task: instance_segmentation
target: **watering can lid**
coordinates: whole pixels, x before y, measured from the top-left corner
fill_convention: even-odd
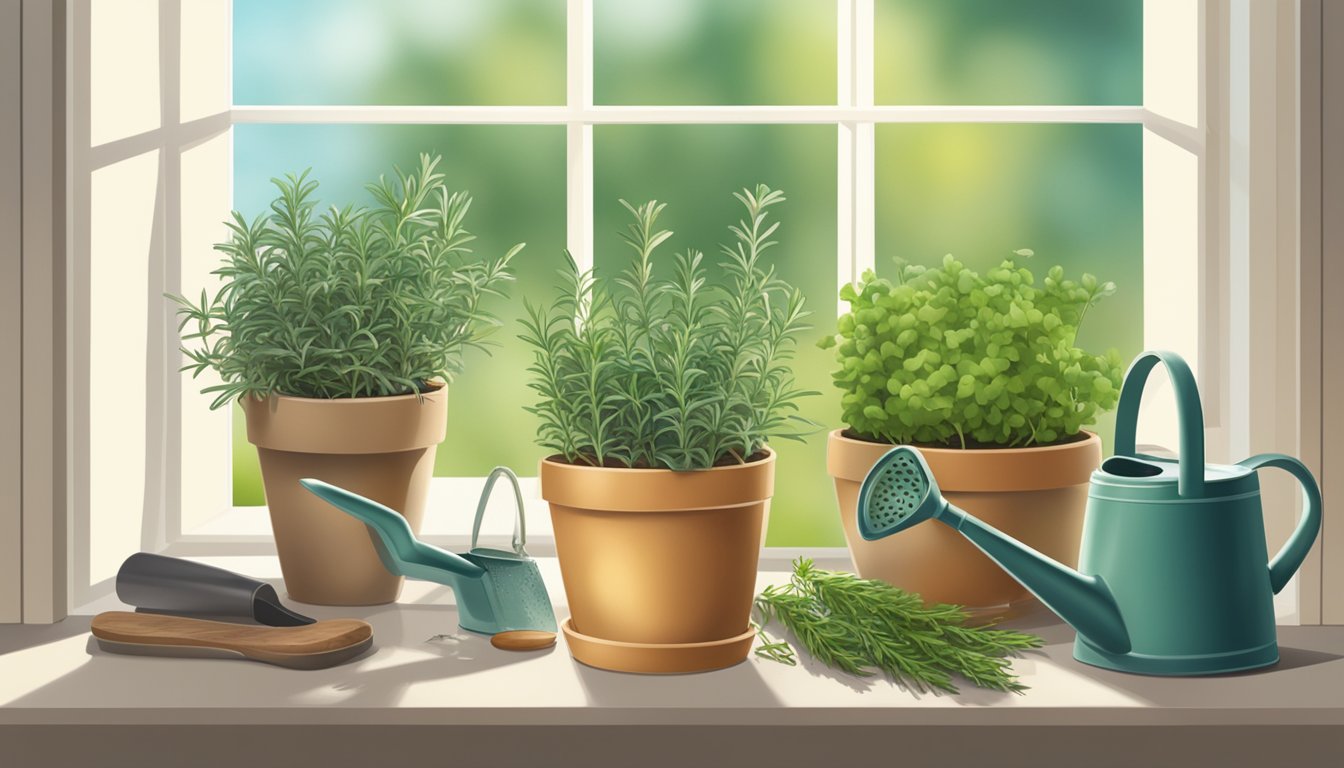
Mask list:
[[[1182,496],[1179,489],[1180,463],[1178,459],[1136,454],[1131,456],[1114,456],[1108,459],[1092,474],[1090,495],[1121,500],[1146,501],[1191,501],[1197,499],[1220,499],[1259,491],[1258,478],[1253,470],[1237,465],[1204,464],[1202,491],[1198,494]]]

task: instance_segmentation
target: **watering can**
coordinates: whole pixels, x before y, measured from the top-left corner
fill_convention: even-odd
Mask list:
[[[1297,459],[1274,453],[1257,455],[1233,465],[1205,464],[1202,410],[1194,377],[1183,359],[1171,352],[1151,351],[1140,355],[1128,370],[1119,400],[1114,454],[1092,474],[1077,571],[1027,547],[944,500],[919,450],[902,445],[885,454],[867,475],[859,493],[858,529],[866,540],[888,536],[931,518],[959,531],[1077,631],[1074,658],[1099,667],[1146,675],[1209,675],[1268,666],[1278,661],[1273,599],[1301,565],[1321,528],[1321,492],[1309,470]],[[1175,391],[1180,430],[1178,459],[1137,454],[1135,436],[1140,400],[1149,373],[1159,363],[1165,364]],[[1306,502],[1296,529],[1272,561],[1267,554],[1257,471],[1264,466],[1286,470],[1300,482]]]
[[[557,629],[553,608],[536,562],[527,555],[524,509],[517,476],[506,467],[497,467],[489,474],[477,506],[470,551],[459,555],[418,540],[403,516],[381,504],[347,490],[316,479],[299,480],[306,489],[365,524],[384,568],[394,574],[451,586],[456,598],[461,628],[488,635],[517,630],[535,630],[554,633]],[[476,546],[485,509],[495,481],[506,476],[512,488],[517,509],[511,552]]]

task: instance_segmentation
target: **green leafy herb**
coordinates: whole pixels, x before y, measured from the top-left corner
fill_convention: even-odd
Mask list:
[[[1075,346],[1078,329],[1089,308],[1116,291],[1116,285],[1085,274],[1078,283],[1064,278],[1062,267],[1052,267],[1039,288],[1031,271],[1009,258],[982,277],[949,255],[937,270],[903,264],[895,283],[866,272],[857,286],[845,285],[840,294],[851,310],[838,319],[838,335],[821,340],[822,348],[837,346],[836,386],[842,389],[843,420],[860,436],[888,442],[954,446],[991,445],[1024,446],[1064,441],[1116,405],[1124,364],[1115,350],[1096,356]],[[1013,256],[1030,257],[1032,252],[1023,248]]]
[[[1026,689],[1012,674],[1009,655],[1043,644],[1038,636],[1007,630],[964,626],[968,615],[957,605],[924,606],[920,597],[875,580],[865,580],[851,574],[816,569],[810,559],[798,559],[788,585],[767,587],[754,601],[761,641],[756,654],[791,666],[797,662],[789,643],[767,638],[765,628],[776,621],[789,629],[808,652],[822,663],[856,676],[868,676],[877,670],[920,692],[933,689],[956,693],[951,674],[957,674],[979,687],[1018,693]]]
[[[495,260],[476,259],[466,245],[475,238],[462,225],[472,199],[465,192],[449,193],[437,168],[440,158],[422,155],[419,170],[366,186],[375,201],[374,208],[335,207],[317,216],[315,194],[319,184],[305,173],[272,180],[279,192],[269,211],[250,222],[234,211],[230,240],[215,247],[225,255],[224,265],[215,272],[225,283],[212,298],[203,289],[199,302],[175,295],[184,332],[184,352],[195,375],[213,368],[224,382],[202,390],[217,393],[213,408],[245,395],[263,397],[273,393],[314,398],[370,397],[421,392],[438,378],[448,382],[461,370],[464,349],[477,347],[498,322],[482,309],[482,297],[501,294],[502,285],[512,278],[507,266],[522,244]]]
[[[531,386],[541,397],[532,411],[542,419],[538,442],[570,462],[601,466],[652,467],[686,470],[750,461],[771,438],[799,438],[813,425],[796,414],[798,399],[811,393],[796,388],[788,365],[805,317],[803,294],[776,276],[762,259],[779,224],[769,222],[767,208],[784,201],[783,193],[761,185],[734,195],[746,209],[746,217],[730,228],[736,242],[721,247],[721,281],[709,281],[702,252],[690,250],[676,255],[669,278],[656,277],[654,251],[673,234],[655,225],[665,206],[653,200],[636,208],[621,200],[633,218],[624,239],[636,254],[630,266],[613,279],[598,280],[591,271],[580,273],[569,253],[559,297],[547,308],[528,305],[523,339],[536,349]]]

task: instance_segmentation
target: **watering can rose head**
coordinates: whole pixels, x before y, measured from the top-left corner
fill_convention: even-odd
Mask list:
[[[901,263],[894,282],[867,271],[856,285],[845,285],[839,294],[851,307],[838,321],[838,334],[821,340],[820,347],[835,347],[839,366],[832,378],[842,391],[843,419],[858,436],[901,444],[909,443],[966,448],[981,445],[1022,447],[1066,441],[1116,404],[1124,364],[1115,350],[1097,356],[1075,346],[1078,329],[1089,308],[1116,291],[1116,286],[1085,273],[1079,281],[1066,279],[1062,267],[1052,267],[1041,282],[1016,259],[1033,255],[1024,248],[982,276],[948,254],[935,270]]]

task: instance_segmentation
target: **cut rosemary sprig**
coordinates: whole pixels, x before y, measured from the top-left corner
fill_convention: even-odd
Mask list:
[[[954,673],[982,688],[1019,693],[1026,689],[1012,673],[1010,655],[1042,645],[1041,637],[1015,631],[964,626],[968,615],[958,606],[940,604],[926,607],[920,597],[876,580],[862,579],[852,574],[817,569],[809,558],[794,561],[794,573],[788,585],[767,587],[755,600],[758,634],[762,642],[756,655],[790,665],[797,664],[793,649],[786,641],[769,639],[764,630],[774,620],[789,629],[814,658],[832,667],[857,676],[870,676],[876,670],[919,692],[935,689],[957,693],[951,677]]]

